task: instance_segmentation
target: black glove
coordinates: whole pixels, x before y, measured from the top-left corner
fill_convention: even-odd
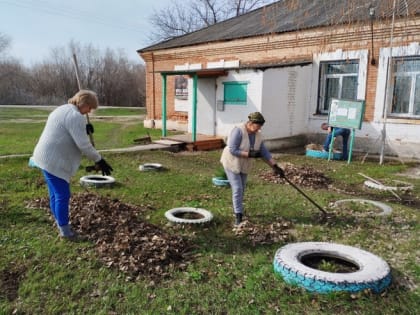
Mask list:
[[[283,170],[283,169],[276,164],[273,167],[273,169],[274,173],[282,178],[286,177],[285,176],[285,174]]]
[[[257,150],[250,150],[248,153],[248,157],[251,158],[258,158],[262,157],[261,151]]]
[[[86,131],[88,135],[91,134],[95,133],[94,132],[94,128],[92,124],[88,123],[87,125],[86,123]]]
[[[99,167],[102,171],[102,175],[111,175],[111,171],[113,171],[113,168],[103,159],[101,159],[101,160],[95,163],[95,165],[99,166]]]

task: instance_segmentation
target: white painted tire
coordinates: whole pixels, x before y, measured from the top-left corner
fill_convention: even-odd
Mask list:
[[[140,165],[139,168],[140,171],[158,171],[162,170],[162,165],[158,163],[147,163]]]
[[[334,204],[333,206],[336,207],[342,203],[355,202],[367,204],[366,203],[372,204],[377,207],[381,209],[383,211],[376,214],[378,216],[383,216],[390,215],[392,212],[392,208],[389,206],[381,202],[371,200],[359,199],[345,199],[341,200],[337,200]]]
[[[115,180],[114,178],[110,176],[96,175],[88,175],[80,178],[80,182],[81,186],[88,187],[93,187],[97,188],[102,187],[111,187],[115,184]]]
[[[328,293],[336,291],[358,292],[366,289],[370,289],[376,293],[382,292],[391,282],[391,273],[389,265],[381,258],[369,252],[355,247],[333,243],[319,242],[302,242],[300,243],[291,243],[281,248],[276,252],[273,263],[275,272],[281,275],[284,280],[290,284],[300,286],[309,291],[323,293]],[[326,257],[339,259],[350,263],[357,266],[358,270],[354,272],[344,273],[336,273],[323,271],[312,268],[302,263],[303,258],[317,255]]]
[[[401,181],[395,180],[393,181],[399,183],[406,185],[407,186],[402,186],[398,187],[382,185],[369,180],[366,180],[364,183],[365,186],[370,188],[387,191],[409,191],[413,189],[413,185],[409,183]]]
[[[199,224],[206,223],[212,220],[214,218],[213,217],[212,213],[207,210],[200,208],[184,207],[180,207],[178,208],[174,208],[169,210],[165,212],[165,216],[169,221],[174,223],[191,224]],[[191,219],[181,218],[176,215],[183,214],[184,213],[190,213],[199,215],[202,218],[195,219]]]

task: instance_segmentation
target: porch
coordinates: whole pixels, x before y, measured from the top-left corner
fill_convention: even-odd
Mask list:
[[[195,142],[192,134],[178,134],[180,135],[165,136],[160,139],[162,140],[154,141],[156,143],[177,146],[182,150],[195,151],[204,151],[215,150],[220,149],[224,147],[224,139],[221,137],[211,136],[200,134],[195,134]]]

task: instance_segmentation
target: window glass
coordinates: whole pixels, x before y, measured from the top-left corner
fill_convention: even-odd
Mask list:
[[[399,73],[408,72],[418,72],[420,68],[420,59],[405,59],[401,58],[399,59],[395,59],[394,64],[394,72],[401,72]]]
[[[327,74],[340,74],[357,73],[358,71],[358,64],[354,62],[342,62],[340,63],[331,63],[327,64]]]
[[[324,101],[323,111],[327,111],[329,110],[329,106],[331,103],[331,98],[338,98],[339,92],[339,79],[337,78],[327,78],[326,81],[326,96],[327,96]]]
[[[319,99],[318,112],[326,114],[328,113],[332,98],[355,100],[357,99],[358,82],[359,76],[358,78],[359,65],[357,60],[347,60],[343,61],[321,62],[320,71],[321,74],[320,79],[320,95]]]
[[[416,115],[420,115],[420,74],[416,76],[416,83],[414,101],[414,114]]]
[[[343,76],[343,81],[341,97],[343,99],[356,100],[357,98],[357,88],[358,80],[357,76],[345,76],[344,78]]]
[[[394,85],[395,85],[393,98],[392,113],[408,113],[409,104],[410,96],[411,82],[411,78],[409,77],[397,77],[396,76]]]
[[[420,115],[420,57],[407,57],[403,58],[393,58],[393,71],[394,69],[393,78],[393,96],[391,106],[390,104],[391,111],[390,115],[401,116],[407,117]]]

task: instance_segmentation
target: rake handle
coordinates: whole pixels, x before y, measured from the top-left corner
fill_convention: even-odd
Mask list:
[[[314,205],[322,212],[323,216],[326,216],[327,214],[327,212],[319,205],[307,195],[298,187],[293,183],[286,177],[283,177],[288,183],[300,193],[308,200]]]

